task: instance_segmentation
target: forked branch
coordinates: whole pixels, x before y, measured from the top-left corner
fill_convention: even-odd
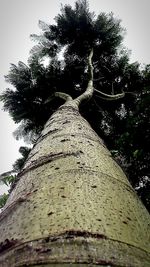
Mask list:
[[[116,100],[124,97],[125,96],[125,92],[120,93],[115,95],[116,94],[111,95],[104,93],[103,92],[98,90],[93,87],[93,68],[92,61],[93,53],[93,49],[92,49],[88,58],[88,67],[89,77],[89,81],[85,92],[74,100],[76,103],[78,107],[84,99],[90,99],[93,95],[94,92],[97,92],[99,97],[104,100],[110,101],[111,100]]]
[[[115,95],[116,94],[111,95],[104,93],[103,92],[98,90],[93,87],[93,66],[92,62],[93,54],[93,50],[92,48],[88,58],[88,69],[89,79],[87,87],[84,93],[79,96],[73,100],[71,96],[65,93],[60,92],[56,92],[55,95],[56,96],[61,98],[65,100],[65,105],[71,105],[78,109],[79,107],[79,106],[83,100],[87,100],[91,98],[92,97],[94,92],[95,92],[98,94],[97,96],[104,100],[108,101],[112,100],[116,100],[124,97],[125,96],[125,92],[120,93]]]

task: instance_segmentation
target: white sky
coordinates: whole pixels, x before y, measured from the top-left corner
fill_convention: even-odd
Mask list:
[[[72,5],[76,1],[72,0],[8,0],[0,0],[0,34],[1,38],[0,45],[0,93],[11,85],[5,83],[4,77],[8,72],[10,64],[11,63],[17,64],[19,60],[26,63],[28,57],[29,51],[34,44],[29,37],[31,33],[39,33],[38,20],[42,20],[48,23],[52,23],[54,17],[60,12],[60,3],[64,4],[68,3]],[[150,64],[150,54],[149,50],[150,44],[150,17],[149,13],[150,7],[150,0],[128,0],[124,1],[118,0],[89,0],[90,8],[91,11],[95,11],[97,14],[103,11],[106,12],[113,12],[116,16],[122,20],[122,26],[126,28],[127,33],[126,34],[124,43],[128,48],[132,50],[131,61],[138,61],[143,64],[143,63]],[[6,112],[0,111],[0,174],[11,169],[14,162],[20,155],[18,152],[19,147],[24,143],[22,142],[16,141],[12,135],[12,133],[17,127]],[[0,194],[2,191],[2,187],[0,187]],[[0,108],[3,106],[0,102]]]

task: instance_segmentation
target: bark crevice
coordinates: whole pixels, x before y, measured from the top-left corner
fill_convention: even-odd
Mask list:
[[[19,177],[23,175],[27,172],[44,165],[55,160],[62,159],[60,158],[65,158],[71,156],[72,156],[76,157],[82,153],[84,153],[81,150],[80,151],[72,152],[64,153],[66,152],[61,152],[54,154],[51,153],[51,154],[41,157],[37,160],[33,161],[29,166],[21,171],[18,176]]]

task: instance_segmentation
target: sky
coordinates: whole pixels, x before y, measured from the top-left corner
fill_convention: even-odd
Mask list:
[[[73,6],[75,1],[73,0],[0,0],[0,34],[1,38],[0,45],[0,94],[7,88],[11,87],[9,84],[5,82],[4,75],[8,74],[10,63],[17,64],[19,60],[27,63],[30,50],[34,44],[29,35],[33,33],[39,34],[40,30],[38,26],[38,21],[42,20],[48,23],[53,23],[53,19],[60,11],[61,4],[69,4]],[[150,4],[150,0],[128,0],[124,1],[118,0],[89,0],[90,10],[98,14],[101,12],[113,12],[116,17],[122,20],[121,26],[126,29],[126,33],[124,41],[125,46],[132,51],[131,56],[131,62],[137,61],[143,64],[150,64],[150,54],[149,50],[150,44],[150,15],[149,17]],[[16,141],[12,134],[17,127],[8,114],[2,110],[2,103],[0,103],[0,174],[4,172],[12,169],[12,165],[16,159],[20,157],[18,150],[20,146],[24,144],[23,141]],[[2,194],[7,188],[0,186],[0,194]]]

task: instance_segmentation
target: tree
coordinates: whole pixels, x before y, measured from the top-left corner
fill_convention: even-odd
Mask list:
[[[86,91],[78,97],[73,100],[71,96],[58,92],[57,96],[67,100],[52,116],[47,122],[39,140],[32,150],[26,163],[25,166],[19,176],[20,178],[8,200],[5,208],[1,215],[1,228],[2,232],[1,237],[1,266],[20,266],[24,265],[33,266],[38,266],[39,264],[56,263],[60,265],[74,263],[76,267],[80,262],[86,265],[93,264],[105,265],[108,264],[127,266],[132,262],[133,266],[148,266],[150,258],[148,255],[148,214],[137,197],[121,169],[115,163],[102,141],[80,115],[78,109],[81,102],[93,96],[93,69],[91,60],[92,56],[92,51],[89,57],[89,71],[90,77]],[[30,218],[27,215],[29,210],[31,211]],[[138,222],[140,216],[141,228]],[[138,238],[142,236],[142,240]],[[51,144],[49,148],[48,143]]]
[[[93,70],[94,60],[93,51],[95,41],[87,47],[85,55],[84,50],[80,51],[83,57],[77,53],[77,58],[73,58],[73,64],[74,68],[84,66],[84,79],[76,78],[72,84],[77,86],[81,91],[73,98],[65,92],[56,92],[55,96],[63,98],[67,101],[53,114],[46,124],[39,139],[31,151],[24,167],[18,177],[18,181],[8,200],[1,216],[1,262],[2,266],[21,266],[25,265],[32,266],[43,266],[49,263],[60,266],[72,263],[76,266],[83,265],[99,265],[128,266],[148,266],[149,262],[148,222],[149,216],[120,168],[113,160],[109,152],[102,141],[92,129],[87,122],[79,113],[79,105],[92,97],[94,92],[93,81]],[[104,82],[106,93],[102,92],[96,88],[95,92],[104,99],[119,99],[124,96],[125,92],[118,92],[114,95],[107,94],[114,89],[114,84]],[[109,52],[116,56],[117,50],[108,48],[107,51],[109,59]],[[77,47],[68,45],[68,56]],[[46,101],[47,97],[42,102],[43,107],[48,104],[48,109],[50,99]],[[68,66],[62,70],[63,76],[68,68]],[[86,63],[86,56],[89,51],[88,63]],[[87,88],[84,92],[86,80],[88,80]],[[58,29],[53,27],[53,35]],[[23,95],[27,91],[23,88]],[[55,58],[52,62],[58,62]],[[120,62],[120,56],[117,61]]]
[[[67,5],[62,8],[61,13],[55,19],[56,23],[53,25],[48,25],[41,21],[38,23],[43,32],[40,36],[32,35],[32,38],[38,42],[31,51],[28,66],[20,61],[17,66],[12,63],[9,74],[6,76],[6,80],[16,87],[16,91],[8,89],[0,96],[4,103],[4,109],[8,111],[16,123],[21,123],[15,133],[16,138],[22,138],[34,144],[49,117],[63,102],[54,96],[55,91],[60,91],[71,94],[73,98],[77,97],[85,90],[88,77],[86,64],[87,56],[92,46],[94,50],[93,64],[94,68],[94,95],[86,105],[81,105],[80,110],[81,114],[87,119],[93,128],[105,141],[110,150],[114,151],[118,151],[117,159],[121,157],[126,160],[125,169],[134,188],[140,188],[138,192],[141,197],[141,188],[143,177],[149,177],[149,172],[145,170],[145,176],[141,173],[137,159],[134,155],[129,157],[125,142],[121,142],[125,137],[125,132],[128,136],[131,144],[128,149],[132,147],[132,125],[129,132],[130,117],[136,116],[138,109],[138,116],[140,116],[139,105],[139,98],[145,91],[145,85],[147,88],[147,94],[149,94],[148,79],[148,65],[141,71],[140,66],[137,62],[130,64],[127,50],[122,45],[123,35],[124,31],[120,25],[120,21],[114,18],[113,14],[100,13],[97,18],[90,12],[86,1],[77,1],[74,9]],[[114,101],[113,93],[122,94],[122,91],[126,92],[125,97]],[[146,132],[149,129],[148,120],[148,112],[144,112],[147,120],[144,126]],[[149,158],[142,157],[143,165],[150,166]],[[142,197],[142,200],[150,211],[149,200]],[[44,61],[45,57],[49,59],[49,63],[45,68]],[[64,59],[61,60],[59,56],[64,51]],[[106,93],[113,96],[108,101]],[[143,155],[147,155],[147,151],[144,148]],[[117,139],[119,145],[115,144]],[[120,160],[121,164],[125,160]],[[148,147],[147,143],[143,146]],[[144,182],[145,186],[149,184]]]

